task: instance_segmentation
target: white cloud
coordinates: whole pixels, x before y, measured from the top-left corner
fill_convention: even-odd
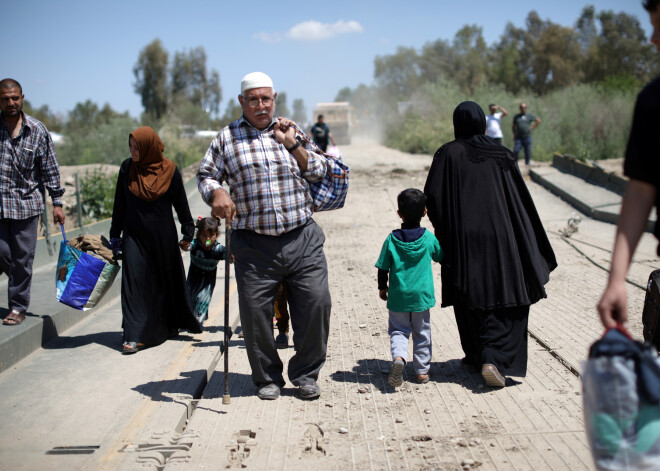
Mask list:
[[[264,42],[271,43],[276,43],[281,42],[282,38],[280,34],[276,32],[277,33],[272,33],[260,32],[254,34],[253,37]]]
[[[286,33],[286,37],[295,40],[318,40],[327,39],[342,34],[362,32],[363,28],[357,21],[345,21],[341,20],[331,24],[326,24],[315,21],[308,21],[297,24]]]

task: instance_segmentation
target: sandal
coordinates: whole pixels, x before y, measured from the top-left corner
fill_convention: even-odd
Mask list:
[[[22,323],[25,319],[25,313],[19,312],[15,310],[13,310],[4,318],[3,323],[5,325],[18,325]]]
[[[124,342],[122,350],[123,355],[124,354],[130,354],[135,353],[139,351],[139,348],[138,343],[134,342]]]

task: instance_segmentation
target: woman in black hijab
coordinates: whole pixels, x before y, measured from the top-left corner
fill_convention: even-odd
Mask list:
[[[546,296],[544,285],[549,281],[549,274],[557,265],[553,251],[513,154],[507,149],[485,135],[486,123],[484,112],[476,103],[467,101],[458,105],[453,114],[455,140],[444,145],[436,152],[424,189],[427,198],[428,214],[445,255],[442,265],[442,307],[453,306],[466,364],[480,369],[488,385],[498,387],[506,385],[504,375],[525,376],[527,364],[527,331],[529,306]]]

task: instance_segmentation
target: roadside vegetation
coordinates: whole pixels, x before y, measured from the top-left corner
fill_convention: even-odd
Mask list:
[[[485,111],[490,103],[502,104],[510,113],[502,122],[505,146],[513,147],[511,124],[521,102],[527,102],[529,112],[541,118],[541,126],[534,132],[533,153],[536,160],[550,160],[553,152],[568,153],[582,159],[620,158],[624,154],[635,97],[643,85],[660,72],[660,57],[649,42],[638,20],[624,13],[597,10],[587,5],[572,27],[563,27],[530,11],[522,28],[509,23],[496,43],[487,46],[479,25],[465,25],[451,41],[441,39],[431,40],[420,49],[399,46],[395,54],[374,58],[374,85],[341,88],[334,101],[350,101],[354,110],[355,131],[380,137],[386,145],[406,152],[432,154],[443,144],[453,139],[452,113],[458,102],[474,99]],[[230,100],[225,110],[218,109],[222,96],[219,71],[208,68],[204,47],[169,53],[158,38],[141,49],[133,68],[135,94],[140,96],[144,111],[139,119],[88,100],[77,104],[65,117],[51,112],[46,104],[36,110],[25,101],[25,111],[41,120],[49,129],[64,136],[63,142],[55,145],[60,165],[76,165],[102,163],[119,165],[128,156],[128,134],[142,124],[155,128],[166,145],[165,155],[183,168],[200,161],[209,143],[209,137],[195,138],[195,130],[217,130],[240,116],[241,110],[236,100]],[[81,180],[86,216],[94,219],[110,215],[116,177],[98,173],[85,176]],[[278,92],[277,112],[302,123],[307,122],[303,100],[295,98],[289,110],[286,91]]]
[[[568,153],[583,159],[619,158],[624,154],[635,97],[643,85],[660,72],[660,57],[649,42],[638,20],[624,13],[597,10],[592,6],[586,6],[573,27],[565,27],[541,18],[534,10],[528,14],[524,27],[508,24],[497,42],[489,46],[484,42],[481,26],[467,25],[458,31],[452,41],[440,39],[428,42],[419,50],[402,46],[393,54],[375,58],[375,85],[341,89],[335,101],[351,101],[361,128],[381,126],[385,145],[408,152],[432,154],[443,144],[453,139],[452,113],[457,104],[465,100],[472,100],[480,104],[486,113],[490,103],[502,104],[510,113],[502,122],[505,146],[513,147],[511,124],[521,102],[527,102],[529,112],[543,120],[533,139],[534,160],[550,160],[553,152]]]

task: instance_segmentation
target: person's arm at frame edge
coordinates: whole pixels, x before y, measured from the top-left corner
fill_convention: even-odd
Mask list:
[[[634,253],[647,224],[648,217],[655,201],[657,191],[655,186],[640,180],[630,179],[622,203],[613,249],[610,273],[607,286],[600,299],[597,308],[603,326],[607,328],[615,326],[617,322],[626,323],[628,319],[627,308],[626,276]]]

